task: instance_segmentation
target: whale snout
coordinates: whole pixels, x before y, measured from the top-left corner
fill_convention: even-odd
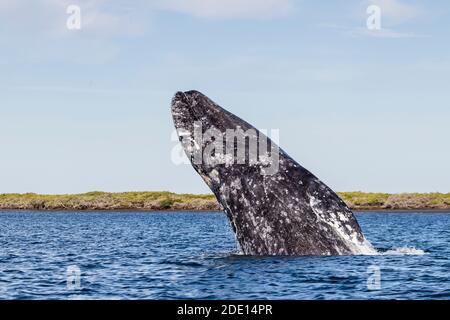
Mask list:
[[[193,90],[192,90],[184,92],[180,91],[176,92],[172,100],[172,106],[179,104],[183,104],[187,106],[191,106],[195,103],[193,102],[203,96],[200,92]]]
[[[207,109],[202,102],[206,97],[198,91],[192,90],[187,92],[178,91],[174,96],[172,100],[172,105],[171,107],[173,116],[178,118],[178,121],[175,121],[176,125],[180,122],[192,122],[201,120],[205,116]]]
[[[181,91],[177,91],[179,92],[176,92],[172,100],[172,107],[180,103],[184,104],[188,104],[188,98],[184,92]]]

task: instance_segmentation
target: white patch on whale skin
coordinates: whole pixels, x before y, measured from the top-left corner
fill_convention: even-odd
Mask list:
[[[317,217],[321,222],[325,223],[333,228],[333,229],[344,241],[353,254],[360,255],[377,255],[378,253],[369,242],[364,238],[362,242],[358,238],[358,233],[352,229],[350,225],[346,224],[344,225],[347,230],[345,230],[342,224],[338,222],[334,213],[334,218],[331,214],[327,217],[323,211],[320,207],[321,200],[318,199],[313,196],[309,196],[310,198],[310,205]],[[348,219],[343,212],[338,212],[338,216],[340,221],[347,222]],[[342,252],[338,246],[334,249],[340,254],[342,254]],[[329,219],[331,215],[331,219]]]
[[[349,220],[347,216],[341,212],[339,212],[339,220],[341,220],[343,222],[348,222]]]
[[[266,243],[270,241],[272,238],[270,234],[273,230],[271,226],[267,224],[261,228],[261,234],[262,238],[266,241]]]
[[[219,172],[215,169],[213,169],[209,174],[209,176],[214,182],[219,183],[220,183],[219,174]]]
[[[258,227],[258,223],[254,215],[250,213],[249,216],[250,216],[250,220],[254,228],[257,228]]]
[[[200,146],[199,145],[195,139],[192,139],[192,140],[194,144],[194,146],[196,150],[200,150]]]
[[[229,167],[234,165],[235,163],[235,159],[233,155],[229,154],[217,153],[213,158],[215,163],[218,164],[225,164],[226,167]]]
[[[232,193],[234,193],[234,195],[237,191],[242,189],[241,179],[237,178],[231,182],[230,186],[232,189]]]
[[[178,131],[178,136],[183,137],[191,136],[191,133],[186,129],[180,128]]]
[[[220,187],[220,191],[221,197],[225,202],[229,197],[229,188],[224,184],[223,183]]]

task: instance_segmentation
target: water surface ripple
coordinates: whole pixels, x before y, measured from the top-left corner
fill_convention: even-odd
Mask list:
[[[155,213],[129,212],[100,213],[95,212],[18,212],[0,211],[0,299],[450,299],[449,271],[450,213],[359,213],[357,217],[367,238],[382,254],[374,256],[314,257],[247,257],[239,254],[233,234],[224,213],[173,212]],[[67,267],[76,265],[81,271],[80,286],[67,285]],[[368,276],[373,275],[371,267],[379,268],[381,275],[381,290],[370,290],[367,285]]]

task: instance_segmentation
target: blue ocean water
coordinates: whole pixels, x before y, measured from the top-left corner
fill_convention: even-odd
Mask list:
[[[358,213],[357,217],[367,238],[381,253],[375,256],[306,257],[248,257],[240,255],[231,229],[223,213],[170,212],[156,213],[122,212],[107,213],[89,212],[15,212],[1,211],[0,216],[0,299],[450,299],[450,213]]]

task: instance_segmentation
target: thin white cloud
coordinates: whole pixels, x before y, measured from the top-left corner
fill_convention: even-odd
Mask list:
[[[428,38],[429,35],[415,33],[413,32],[402,32],[390,29],[384,28],[377,30],[370,30],[366,28],[360,27],[357,28],[340,25],[332,24],[320,24],[316,27],[330,29],[340,33],[341,34],[346,36],[357,37],[367,37],[382,38],[391,39],[424,38]]]
[[[66,22],[69,16],[66,11],[67,7],[71,5],[78,5],[81,10],[81,35],[88,36],[114,37],[119,36],[139,36],[151,31],[151,23],[153,15],[160,10],[183,13],[197,17],[214,19],[251,18],[273,18],[287,15],[293,12],[295,0],[154,0],[150,1],[138,0],[133,1],[121,0],[32,0],[0,0],[0,26],[5,25],[10,32],[32,34],[44,34],[55,36],[75,35],[75,32],[69,31],[66,27]]]
[[[414,33],[404,32],[400,32],[389,29],[373,30],[369,30],[366,28],[359,28],[352,30],[348,30],[348,34],[352,36],[366,36],[378,38],[388,38],[392,39],[411,38],[425,38],[429,36]]]
[[[75,34],[66,28],[66,22],[69,16],[66,11],[68,5],[78,5],[81,10],[81,32],[85,35],[98,35],[103,37],[114,36],[130,36],[141,35],[148,31],[150,19],[151,10],[143,10],[141,2],[137,2],[137,5],[133,5],[126,1],[84,0],[35,0],[31,2],[27,0],[0,0],[0,25],[5,23],[10,31],[25,31],[29,34],[39,33],[40,34],[59,35]],[[149,9],[149,5],[145,5]]]
[[[192,15],[196,17],[216,19],[245,18],[271,18],[289,15],[295,10],[294,0],[164,0],[159,2],[160,8]]]
[[[0,0],[0,31],[1,47],[5,48],[9,55],[9,61],[32,61],[36,63],[44,61],[68,61],[72,63],[87,65],[105,64],[117,58],[121,52],[121,43],[113,40],[117,38],[127,38],[144,35],[151,31],[152,6],[146,2],[138,0],[132,2],[125,0],[118,0],[112,1],[102,0]],[[67,20],[70,16],[67,12],[68,5],[78,5],[81,10],[81,30],[68,30],[67,25]]]

